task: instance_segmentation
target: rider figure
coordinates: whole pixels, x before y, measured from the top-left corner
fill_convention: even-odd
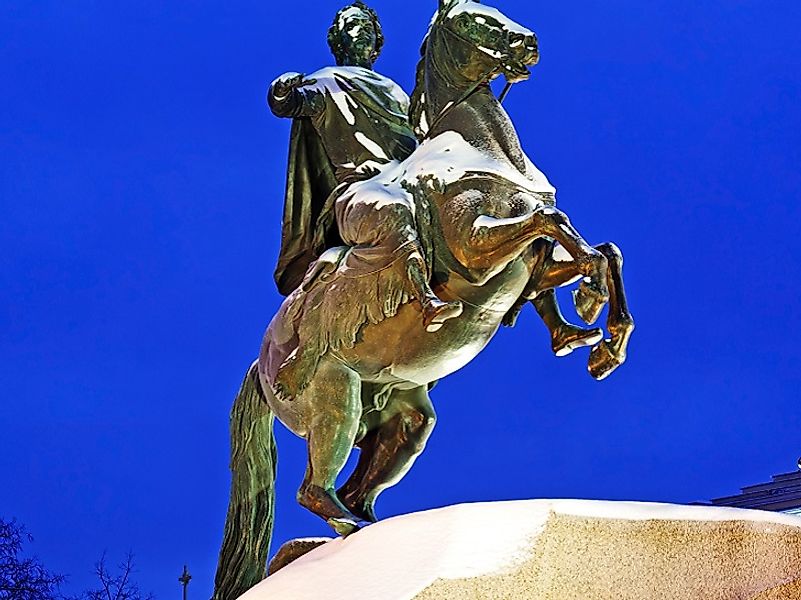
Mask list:
[[[337,202],[351,183],[369,178],[390,161],[403,161],[416,148],[416,140],[408,119],[409,98],[396,83],[372,71],[383,44],[383,35],[376,13],[359,1],[338,11],[328,34],[328,42],[338,66],[321,69],[308,77],[295,73],[283,74],[271,85],[268,95],[269,106],[276,116],[294,118],[297,128],[293,130],[281,257],[276,274],[279,289],[286,295],[298,286],[307,266],[337,238],[358,250],[350,259],[355,273],[367,270],[367,274],[393,267],[399,285],[422,304],[424,326],[433,331],[445,321],[462,313],[460,301],[445,302],[435,295],[429,284],[430,272],[424,259],[411,199],[378,189],[367,199]],[[332,233],[333,213],[339,230]],[[314,155],[314,144],[323,150]],[[308,165],[302,167],[304,152]]]

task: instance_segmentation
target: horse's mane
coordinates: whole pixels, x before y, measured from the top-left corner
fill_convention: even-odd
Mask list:
[[[429,46],[438,26],[443,18],[447,16],[454,6],[470,1],[478,4],[480,0],[444,0],[432,20],[428,31],[421,45],[420,53],[421,57],[416,68],[415,86],[410,98],[409,120],[415,134],[420,142],[427,135],[429,128],[432,124],[432,116],[427,110],[429,104],[425,94],[426,84],[426,76]]]
[[[443,15],[447,15],[451,7],[464,0],[445,0],[440,2],[440,7],[433,17],[428,31],[422,42],[420,50],[420,59],[416,68],[415,86],[410,98],[409,120],[415,134],[419,140],[423,139],[428,132],[431,116],[427,112],[427,100],[425,94],[427,55],[429,41]]]
[[[416,68],[415,86],[410,98],[409,120],[415,134],[420,141],[428,133],[428,116],[426,113],[427,105],[425,95],[426,63],[426,57],[429,32],[424,39],[420,51],[421,57]]]

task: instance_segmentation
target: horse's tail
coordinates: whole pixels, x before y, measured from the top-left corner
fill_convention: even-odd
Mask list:
[[[268,405],[260,383],[256,362],[248,371],[233,405],[230,419],[232,484],[223,540],[215,580],[215,586],[212,600],[234,600],[267,576],[266,566],[274,520],[275,495],[274,490],[277,458],[273,429],[274,415]]]

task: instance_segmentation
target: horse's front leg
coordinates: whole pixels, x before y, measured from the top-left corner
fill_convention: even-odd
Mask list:
[[[565,214],[552,207],[544,207],[535,212],[539,220],[539,231],[541,235],[551,238],[560,244],[567,255],[563,260],[553,260],[550,269],[543,274],[542,289],[558,287],[571,282],[580,277],[584,278],[579,287],[581,291],[581,301],[576,303],[576,309],[579,315],[586,323],[591,324],[596,321],[609,298],[608,273],[608,259],[603,253],[589,245],[574,228]]]
[[[579,275],[586,278],[587,297],[595,300],[581,316],[588,322],[594,322],[608,299],[608,290],[606,280],[607,260],[604,255],[590,246],[573,227],[565,214],[553,207],[541,204],[540,199],[526,193],[517,193],[506,199],[503,204],[508,207],[516,206],[526,212],[517,216],[500,217],[487,214],[492,208],[493,190],[470,189],[457,194],[449,204],[449,210],[441,210],[439,214],[442,231],[451,253],[465,268],[482,273],[479,279],[485,281],[499,272],[530,247],[533,241],[539,238],[549,238],[558,242],[566,249],[579,271]]]
[[[572,259],[569,268],[564,268],[564,263],[555,263],[553,256],[555,248],[559,248],[561,254],[567,256],[564,250],[553,241],[546,238],[542,238],[535,241],[532,245],[534,267],[529,282],[519,298],[505,316],[503,322],[507,326],[513,326],[524,305],[530,301],[550,333],[552,350],[556,356],[564,356],[581,347],[593,346],[603,339],[604,333],[600,328],[587,329],[569,323],[562,314],[553,288],[566,284],[573,280],[580,278],[581,274]]]
[[[596,250],[603,254],[608,260],[607,282],[610,293],[607,326],[610,337],[595,345],[590,353],[589,368],[591,375],[598,380],[604,379],[626,360],[626,352],[629,339],[634,329],[634,322],[628,308],[623,281],[622,272],[623,259],[622,254],[615,244],[606,243],[596,246]],[[581,275],[580,266],[573,260],[558,260],[566,258],[562,249],[557,248],[555,252],[543,259],[541,268],[536,270],[529,285],[524,293],[524,297],[536,304],[539,299],[544,298],[556,287],[567,284]],[[586,299],[587,288],[581,286],[574,293],[574,300],[577,308],[593,303],[594,297]]]
[[[618,247],[612,243],[607,243],[596,247],[607,257],[609,267],[608,272],[608,282],[610,291],[609,312],[607,322],[607,328],[610,334],[610,338],[604,340],[594,347],[590,353],[589,368],[591,375],[598,380],[604,379],[626,360],[627,346],[631,335],[634,329],[634,320],[628,308],[622,275],[623,257]],[[581,301],[579,289],[576,294],[577,303]]]

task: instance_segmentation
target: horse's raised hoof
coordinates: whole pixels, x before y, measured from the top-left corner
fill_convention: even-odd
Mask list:
[[[603,331],[599,328],[587,329],[567,323],[565,323],[553,332],[552,337],[552,347],[554,354],[558,357],[566,356],[570,354],[577,348],[592,346],[603,340]]]
[[[585,323],[592,324],[596,322],[609,298],[608,290],[599,288],[597,283],[583,281],[573,293],[574,304],[578,314]]]
[[[343,502],[348,509],[362,522],[367,523],[374,523],[378,521],[377,517],[372,506],[364,506],[363,504],[355,505],[343,500]]]
[[[624,362],[614,351],[610,340],[604,340],[593,348],[589,356],[588,370],[593,378],[600,381],[606,378]]]
[[[455,301],[445,302],[436,298],[432,298],[423,303],[423,322],[427,332],[434,332],[440,329],[446,321],[457,317],[461,315],[463,311],[463,305],[461,301]]]

